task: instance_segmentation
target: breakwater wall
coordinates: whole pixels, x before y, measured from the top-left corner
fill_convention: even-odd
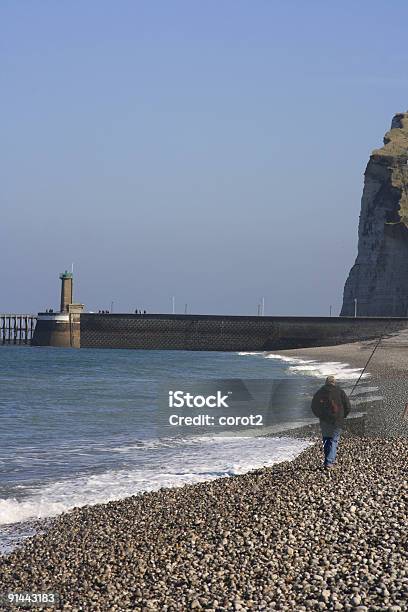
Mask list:
[[[408,327],[408,318],[294,317],[271,317],[204,315],[169,315],[151,314],[147,315],[82,313],[69,320],[58,322],[39,316],[33,340],[33,345],[70,346],[85,348],[108,348],[221,351],[259,351],[332,345],[377,338],[382,334],[389,334]]]

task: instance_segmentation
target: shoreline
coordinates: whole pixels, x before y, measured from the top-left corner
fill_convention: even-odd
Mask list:
[[[326,346],[283,350],[275,351],[276,354],[288,357],[306,359],[313,359],[326,362],[337,361],[346,362],[356,368],[363,368],[379,339],[365,341]],[[398,377],[402,373],[406,373],[408,366],[408,332],[403,332],[383,337],[369,365],[369,371],[374,378]]]
[[[299,441],[285,435],[286,428],[277,428],[280,435],[275,434],[251,436],[248,430],[240,439],[233,435],[225,436],[214,434],[190,436],[182,439],[174,438],[155,438],[147,440],[140,454],[138,443],[129,447],[131,458],[135,447],[138,452],[138,461],[145,460],[146,470],[140,464],[130,465],[126,470],[122,464],[117,470],[108,469],[96,476],[92,473],[83,477],[74,477],[58,482],[57,495],[53,495],[53,486],[40,488],[31,495],[19,497],[10,495],[0,499],[0,553],[11,549],[21,540],[31,535],[36,526],[79,507],[104,504],[151,491],[182,486],[245,473],[261,467],[268,467],[280,462],[294,458],[305,448],[311,445],[309,441]],[[155,460],[153,467],[148,461]],[[57,496],[62,488],[63,495]],[[274,429],[265,426],[265,430]]]
[[[395,428],[388,425],[381,430],[389,437],[362,438],[366,431],[364,416],[350,420],[340,443],[339,466],[329,475],[321,469],[321,450],[319,442],[300,453],[295,459],[233,476],[151,492],[143,492],[116,501],[77,508],[46,520],[46,530],[24,541],[13,551],[1,557],[4,568],[0,591],[52,590],[60,593],[64,609],[79,608],[82,604],[92,609],[182,610],[195,609],[220,610],[273,609],[320,610],[383,610],[384,601],[401,610],[408,593],[408,582],[399,569],[387,578],[388,556],[383,556],[381,541],[370,536],[380,531],[394,552],[406,536],[407,470],[408,440],[395,438]],[[366,360],[372,348],[359,344],[283,351],[276,354],[288,357],[326,362],[335,361],[361,368],[361,355]],[[379,560],[381,570],[362,582],[360,573],[351,584],[342,568],[361,566],[361,546],[370,541],[374,545],[363,552],[367,558]],[[395,384],[396,364],[389,364],[386,346],[378,362],[370,362],[370,380],[376,384]],[[318,531],[311,517],[321,519],[323,499],[339,532],[352,526],[355,531],[347,536],[348,547],[343,548],[344,533],[337,542],[328,526],[318,524]],[[284,431],[273,436],[319,440],[318,424]],[[398,363],[400,377],[404,375],[405,358],[401,351]],[[404,567],[408,558],[396,556],[396,568]],[[388,503],[387,522],[377,518],[384,513],[383,502]],[[347,513],[350,504],[357,509],[351,519]],[[393,376],[380,378],[385,366]],[[333,566],[330,550],[332,546],[337,560]],[[252,570],[257,558],[261,569]],[[339,510],[344,511],[346,520],[339,518]],[[201,565],[210,565],[203,574]],[[340,588],[335,585],[340,573]],[[319,574],[322,559],[324,572]],[[83,571],[86,579],[81,587]],[[248,522],[248,515],[257,518]]]
[[[82,507],[87,504],[80,505],[66,508],[63,512],[40,518],[33,516],[24,519],[13,523],[5,523],[0,526],[0,532],[4,529],[5,541],[0,544],[0,555],[8,555],[17,547],[21,546],[27,538],[32,537],[32,534],[47,528],[48,522],[70,511],[75,507]],[[262,433],[253,437],[271,437],[275,439],[284,438],[308,439],[317,432],[316,426],[309,422],[301,424],[288,422],[281,425],[265,426]],[[310,412],[310,417],[307,421],[316,421],[315,417]],[[91,505],[110,503],[102,500]],[[228,436],[232,439],[239,436],[239,431],[237,434]],[[110,501],[119,501],[125,497],[119,497]],[[146,491],[138,491],[134,494],[142,494]],[[265,354],[259,352],[258,355],[264,358]],[[178,485],[170,485],[170,488],[176,487]],[[248,472],[252,469],[259,469],[258,468],[248,468]],[[359,414],[356,421],[360,422]],[[357,430],[361,434],[361,427]],[[23,535],[26,530],[28,535]],[[265,467],[260,464],[259,467]],[[283,461],[278,459],[277,462]],[[129,493],[126,497],[131,496]]]
[[[404,608],[408,591],[406,568],[408,554],[403,545],[407,535],[406,517],[408,496],[407,473],[408,440],[348,437],[344,435],[340,445],[338,465],[330,474],[321,469],[321,447],[316,443],[294,459],[244,474],[207,482],[142,494],[106,504],[79,508],[55,518],[45,534],[35,536],[2,560],[1,591],[57,591],[62,599],[58,609],[74,609],[86,604],[87,609],[185,610],[194,609],[219,610],[300,610],[339,609],[354,610],[360,605],[376,610]]]
[[[369,376],[364,382],[370,381],[377,386],[382,397],[382,405],[367,420],[369,427],[366,433],[370,431],[371,435],[384,435],[394,437],[408,437],[408,415],[404,415],[408,400],[408,331],[383,338],[369,363],[368,370]],[[340,362],[344,364],[348,364],[354,368],[364,368],[378,341],[365,341],[348,344],[324,347],[318,347],[286,350],[275,353],[283,357],[308,360],[315,360],[319,362]]]
[[[308,363],[313,359],[313,366],[317,366],[317,370],[323,370],[322,377],[324,376],[324,370],[328,365],[328,361],[332,360],[333,355],[324,353],[327,350],[336,352],[336,359],[342,359],[336,363],[337,369],[340,365],[340,377],[344,374],[350,379],[351,372],[346,361],[351,361],[347,352],[349,346],[356,347],[352,345],[341,345],[334,347],[328,347],[283,351],[273,354],[279,357],[294,359],[294,366],[298,360],[303,361],[306,357]],[[6,533],[6,541],[0,548],[0,556],[10,554],[12,550],[22,545],[26,539],[32,537],[32,534],[38,533],[47,528],[49,521],[53,521],[66,512],[70,512],[74,508],[68,508],[59,514],[38,518],[34,516],[15,523],[7,523],[2,526]],[[270,431],[263,432],[261,437],[284,438],[294,438],[308,440],[315,437],[320,437],[319,427],[316,419],[311,415],[310,422],[299,424],[295,423],[291,424],[287,423],[280,426],[269,427]],[[354,416],[350,415],[346,430],[358,435],[365,435],[364,419],[356,406]],[[269,357],[268,353],[259,353],[258,356]],[[131,495],[128,495],[111,501],[119,501]],[[93,505],[108,503],[110,501],[100,501]],[[145,493],[147,491],[137,491],[136,495]],[[309,350],[319,354],[310,355]],[[25,531],[29,532],[27,536],[22,535]],[[175,484],[169,488],[178,488]],[[353,366],[357,367],[357,363],[353,362]],[[316,385],[320,384],[316,379]],[[82,504],[74,507],[82,507]],[[309,354],[304,355],[305,351]]]

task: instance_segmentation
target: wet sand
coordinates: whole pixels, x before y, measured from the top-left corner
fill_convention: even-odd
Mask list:
[[[406,375],[408,372],[408,333],[404,332],[392,336],[383,338],[377,348],[369,364],[368,370],[376,378],[398,378],[402,374]],[[377,344],[378,340],[372,341],[359,342],[332,346],[296,349],[276,351],[274,352],[282,355],[302,358],[303,359],[314,359],[318,361],[333,361],[348,362],[352,367],[363,368],[373,350]]]

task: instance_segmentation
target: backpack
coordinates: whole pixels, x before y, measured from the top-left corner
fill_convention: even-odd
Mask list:
[[[342,414],[342,404],[338,402],[339,397],[338,396],[337,389],[333,394],[331,389],[323,388],[320,392],[318,416],[324,420],[331,422],[336,422]]]
[[[334,401],[333,399],[329,399],[329,406],[330,412],[333,416],[337,416],[340,412],[341,410],[341,406]]]

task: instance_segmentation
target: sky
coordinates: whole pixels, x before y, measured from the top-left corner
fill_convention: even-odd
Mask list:
[[[266,315],[323,315],[340,312],[344,282],[357,254],[357,234],[364,170],[371,151],[380,145],[395,113],[408,110],[406,25],[408,13],[406,1],[345,0],[341,2],[322,0],[170,0],[60,0],[2,0],[0,7],[0,312],[34,312],[59,305],[59,274],[74,265],[75,301],[83,302],[88,310],[111,309],[120,313],[142,308],[152,312],[171,312],[173,295],[179,312],[203,313],[255,314],[263,296]]]

